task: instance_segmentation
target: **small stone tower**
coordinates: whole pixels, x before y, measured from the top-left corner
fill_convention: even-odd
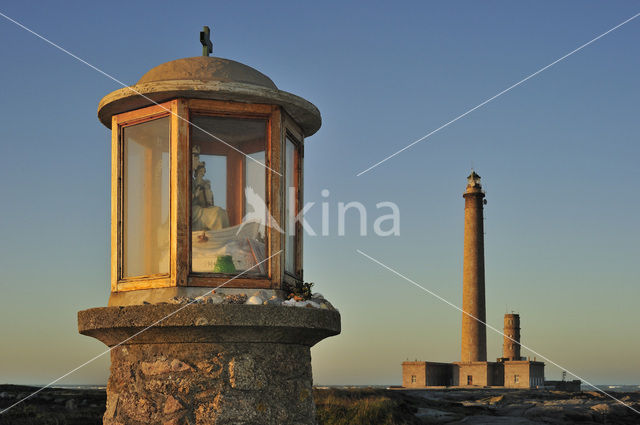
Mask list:
[[[504,359],[512,361],[518,361],[521,359],[520,340],[520,321],[519,314],[505,314],[504,319],[504,331],[503,354]]]
[[[480,176],[473,170],[468,177],[468,183],[464,194],[465,204],[465,219],[463,269],[463,309],[467,314],[463,313],[462,320],[461,362],[467,362],[487,361],[486,336],[486,325],[485,288],[483,226],[483,207],[485,195],[480,182]]]

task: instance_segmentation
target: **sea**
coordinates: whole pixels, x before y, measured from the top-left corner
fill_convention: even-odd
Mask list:
[[[594,385],[599,389],[606,392],[640,392],[640,385]],[[592,387],[583,383],[581,386],[581,391],[586,391],[593,390]]]
[[[599,389],[605,392],[640,392],[640,385],[618,384],[608,384],[606,385],[594,385]],[[388,385],[316,385],[317,388],[326,389],[330,388],[345,389],[368,388],[377,388],[382,389],[392,387]],[[85,390],[106,390],[106,385],[56,385],[52,388]],[[592,387],[583,383],[581,386],[581,391],[589,391],[594,389]]]

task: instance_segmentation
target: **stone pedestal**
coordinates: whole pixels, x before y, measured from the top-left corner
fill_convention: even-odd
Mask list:
[[[191,424],[197,425],[214,424],[316,424],[313,398],[310,347],[323,339],[340,333],[340,316],[337,311],[321,309],[263,305],[197,304],[189,305],[174,313],[181,306],[162,304],[95,308],[78,312],[79,332],[94,337],[111,347],[111,372],[107,389],[107,407],[103,424],[157,424],[168,425]]]

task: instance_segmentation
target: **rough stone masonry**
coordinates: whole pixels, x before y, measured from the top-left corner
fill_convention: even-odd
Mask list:
[[[80,332],[98,339],[111,347],[111,371],[107,391],[107,409],[103,420],[106,425],[125,424],[129,425],[148,424],[176,425],[185,424],[209,425],[230,424],[315,424],[315,407],[313,402],[310,347],[323,338],[340,333],[340,314],[334,310],[265,305],[211,304],[188,304],[180,311],[122,344],[118,344],[175,310],[177,305],[165,304],[94,308],[77,313]]]

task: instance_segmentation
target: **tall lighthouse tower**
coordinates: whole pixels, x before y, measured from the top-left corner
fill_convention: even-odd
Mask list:
[[[481,177],[473,170],[468,177],[468,183],[464,194],[465,204],[465,222],[463,268],[463,309],[462,324],[461,362],[470,362],[487,361],[486,332],[485,281],[484,265],[483,210],[484,199],[485,195],[480,182]]]
[[[503,355],[494,362],[487,361],[485,287],[483,207],[486,202],[479,175],[472,170],[463,196],[465,200],[465,221],[463,267],[463,307],[461,349],[461,361],[449,363],[422,361],[407,361],[402,363],[402,386],[406,388],[419,388],[441,386],[477,387],[492,386],[508,388],[536,388],[545,385],[544,374],[544,362],[531,361],[520,356],[520,319],[518,314],[505,314]]]

